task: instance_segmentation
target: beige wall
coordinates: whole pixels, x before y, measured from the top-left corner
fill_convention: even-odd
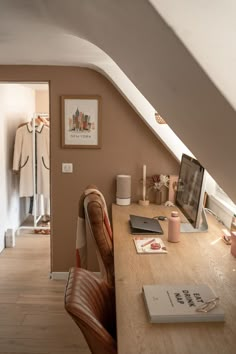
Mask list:
[[[49,113],[49,97],[48,90],[36,90],[35,93],[35,108],[36,112],[45,113]]]
[[[142,165],[147,164],[147,174],[161,173],[178,174],[178,164],[173,157],[153,134],[109,81],[100,74],[92,70],[78,67],[0,66],[0,80],[50,81],[50,89],[51,169],[51,210],[52,220],[51,224],[52,230],[52,271],[56,272],[65,271],[74,264],[75,256],[75,248],[76,226],[78,211],[78,200],[84,188],[90,183],[96,184],[104,194],[110,210],[111,203],[115,201],[115,178],[117,174],[132,174],[132,198],[134,202],[139,199],[141,190],[139,181],[142,176]],[[92,94],[100,95],[102,99],[102,149],[62,149],[61,144],[61,121],[60,96],[71,94],[85,95]],[[74,169],[73,174],[62,174],[61,169],[62,162],[72,162]]]

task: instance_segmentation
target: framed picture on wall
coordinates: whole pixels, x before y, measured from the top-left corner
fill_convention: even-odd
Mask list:
[[[96,95],[92,96],[84,96],[69,95],[65,96],[61,96],[62,122],[62,147],[67,148],[100,148],[101,146],[101,103],[101,97]]]

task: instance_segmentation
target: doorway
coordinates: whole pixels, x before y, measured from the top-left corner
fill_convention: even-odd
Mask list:
[[[50,123],[49,82],[0,82],[0,143],[1,147],[0,152],[0,156],[2,163],[0,169],[0,190],[2,198],[3,211],[0,222],[0,252],[7,246],[9,247],[14,246],[14,242],[22,233],[39,234],[50,236],[50,190],[49,186],[50,182],[50,161],[49,157],[50,153]],[[32,165],[27,174],[22,173],[30,158]],[[22,140],[27,139],[30,144],[22,150]],[[41,161],[46,169],[41,171]],[[8,239],[13,243],[7,241],[7,236],[12,237]],[[32,140],[28,139],[31,134]],[[42,151],[44,155],[41,159]]]

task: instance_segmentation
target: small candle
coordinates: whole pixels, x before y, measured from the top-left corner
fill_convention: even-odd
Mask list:
[[[146,165],[143,165],[143,199],[145,202],[146,196]]]

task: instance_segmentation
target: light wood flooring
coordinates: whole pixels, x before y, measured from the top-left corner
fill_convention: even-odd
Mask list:
[[[50,236],[43,235],[27,234],[16,236],[16,246],[13,248],[7,248],[0,255],[0,354],[13,354],[11,353],[23,354],[89,354],[90,352],[86,343],[79,329],[64,309],[64,298],[65,281],[61,280],[53,280],[49,279],[49,248]]]

